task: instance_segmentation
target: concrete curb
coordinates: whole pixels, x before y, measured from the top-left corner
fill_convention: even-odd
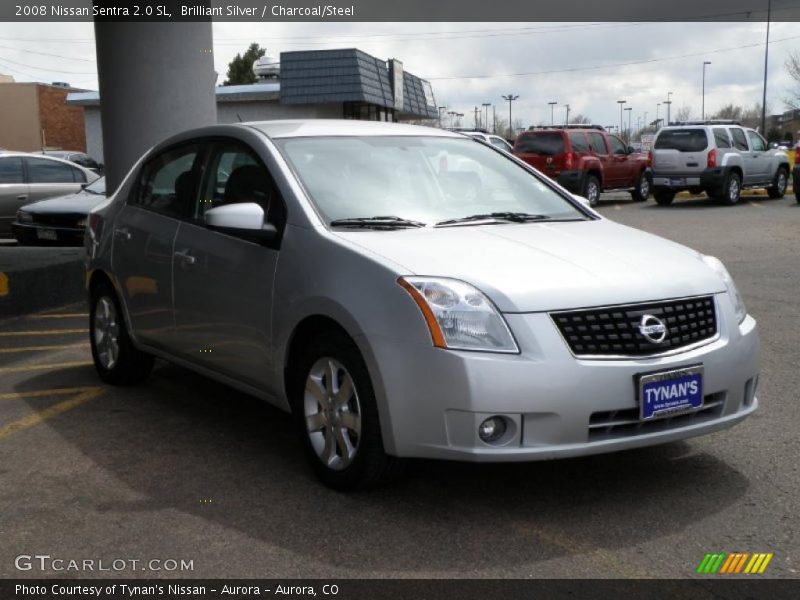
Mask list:
[[[85,299],[83,249],[10,247],[0,249],[0,316],[12,316],[77,302]]]

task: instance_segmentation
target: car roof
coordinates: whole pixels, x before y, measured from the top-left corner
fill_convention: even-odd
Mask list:
[[[428,136],[458,138],[464,138],[461,134],[436,128],[397,123],[338,119],[309,119],[305,120],[281,120],[240,123],[260,130],[271,138],[315,137],[336,136]]]
[[[13,157],[17,156],[22,157],[34,158],[58,162],[68,165],[71,167],[76,168],[90,174],[95,175],[92,171],[80,165],[49,154],[33,153],[13,151],[0,151],[0,157]]]

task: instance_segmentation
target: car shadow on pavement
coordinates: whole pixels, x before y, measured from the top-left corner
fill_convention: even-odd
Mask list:
[[[737,503],[750,484],[742,474],[719,457],[682,442],[635,451],[550,462],[486,465],[416,460],[406,477],[387,487],[369,492],[342,494],[319,485],[308,468],[289,416],[251,397],[172,365],[162,364],[145,384],[134,388],[109,388],[103,396],[47,422],[65,443],[85,456],[91,468],[81,467],[80,491],[63,490],[67,503],[71,493],[93,498],[86,510],[146,521],[148,529],[169,531],[175,510],[245,533],[252,541],[254,551],[262,541],[330,570],[346,570],[350,574],[449,572],[456,576],[486,568],[509,568],[576,554],[633,546],[681,531]],[[126,495],[92,481],[91,472],[104,474],[101,480],[120,482],[143,500],[124,500]],[[55,374],[42,374],[26,380],[16,391],[53,387]],[[248,576],[264,576],[264,564],[254,555],[252,566]],[[203,548],[199,543],[197,562],[201,563]]]

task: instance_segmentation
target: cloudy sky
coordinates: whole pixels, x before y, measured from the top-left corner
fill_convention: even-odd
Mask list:
[[[556,122],[563,119],[567,102],[571,107],[571,114],[582,113],[601,125],[619,124],[619,99],[625,99],[632,110],[632,122],[655,119],[657,105],[672,91],[672,115],[684,104],[699,118],[703,61],[712,61],[706,72],[706,114],[729,102],[749,106],[761,101],[766,23],[726,23],[722,24],[684,23],[278,23],[213,23],[215,63],[222,82],[230,59],[252,42],[260,43],[272,57],[289,50],[356,47],[382,58],[399,58],[408,71],[431,81],[438,104],[466,114],[463,125],[472,125],[472,108],[485,102],[495,103],[499,114],[507,115],[508,105],[500,96],[512,92],[520,97],[513,107],[515,121],[520,116],[526,125],[550,122],[550,101],[557,101]],[[13,75],[18,81],[64,81],[82,87],[97,89],[92,23],[1,24],[0,29],[0,72]],[[785,110],[784,100],[795,86],[783,66],[789,54],[800,49],[800,33],[794,23],[772,23],[767,106],[773,114]],[[658,114],[663,118],[665,107],[662,103]]]

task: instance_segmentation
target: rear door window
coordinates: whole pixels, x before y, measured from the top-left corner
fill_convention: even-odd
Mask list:
[[[573,151],[578,152],[589,152],[589,145],[588,141],[584,132],[570,132],[568,135],[571,147]]]
[[[677,129],[675,130],[664,130],[658,136],[653,147],[657,150],[661,149],[676,150],[680,152],[697,152],[705,150],[707,146],[707,139],[705,129]]]
[[[731,143],[728,134],[727,130],[724,128],[713,128],[715,143],[717,148],[731,148]]]
[[[739,150],[745,151],[749,151],[749,149],[745,135],[742,129],[738,128],[732,128],[729,130],[732,136],[734,147]]]
[[[52,183],[65,183],[84,182],[85,179],[77,168],[75,169],[67,164],[53,160],[34,158],[27,158],[28,173],[29,183],[33,184]]]
[[[515,146],[516,152],[553,156],[564,152],[564,141],[561,132],[542,132],[538,133],[523,134],[518,140]]]
[[[607,154],[607,150],[604,137],[601,133],[594,132],[590,132],[589,135],[591,150],[598,154],[603,155]]]
[[[4,158],[0,158],[0,184],[20,184],[24,182],[23,175],[22,159],[19,157],[8,157]]]

